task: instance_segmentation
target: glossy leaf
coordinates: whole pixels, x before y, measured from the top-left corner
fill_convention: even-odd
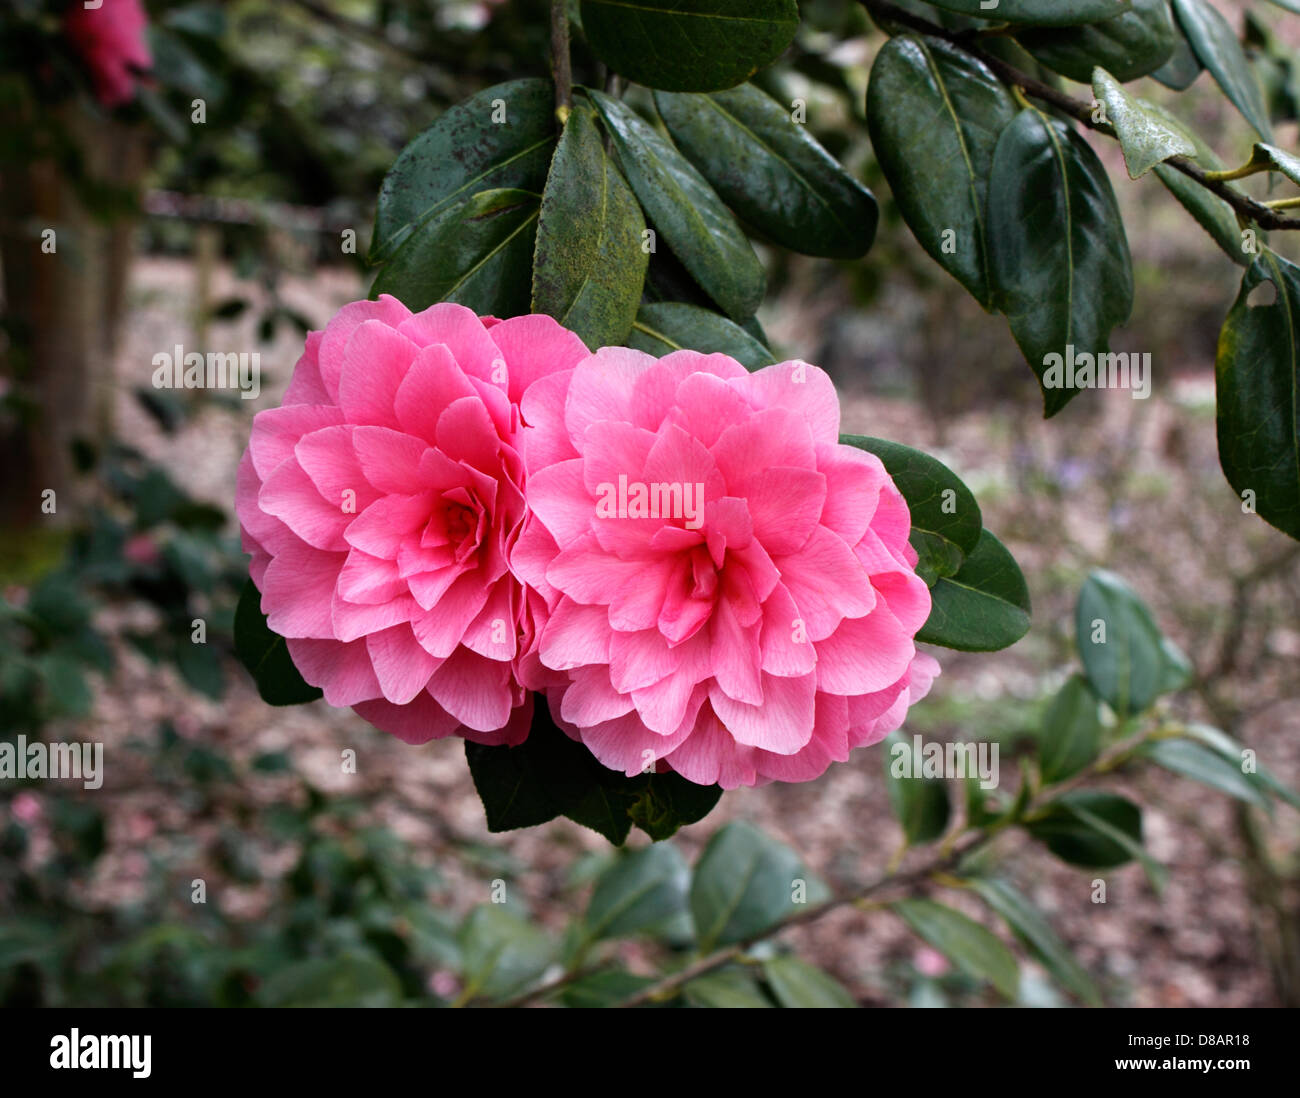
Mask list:
[[[1271,140],[1271,127],[1260,87],[1235,31],[1222,14],[1206,0],[1171,0],[1180,26],[1197,58],[1211,73],[1227,97],[1265,140]]]
[[[801,860],[794,851],[745,822],[737,821],[726,825],[712,837],[697,863],[690,888],[690,903],[699,949],[704,953],[715,947],[740,941],[767,929],[799,909],[793,900],[797,881],[808,879]]]
[[[823,971],[793,956],[782,955],[763,961],[764,978],[781,1006],[787,1008],[855,1008],[857,1004],[849,993],[840,983]]]
[[[673,302],[642,304],[627,341],[628,346],[660,357],[679,349],[691,349],[706,353],[721,353],[729,355],[751,370],[776,362],[770,351],[744,329],[717,313],[689,304]]]
[[[1007,315],[1014,337],[1042,385],[1047,417],[1058,413],[1079,390],[1053,386],[1048,355],[1067,357],[1072,351],[1094,355],[1108,352],[1110,331],[1128,319],[1133,301],[1132,265],[1119,208],[1101,163],[1083,138],[1059,121],[1033,109],[1026,109],[1004,130],[996,148],[989,188],[988,229],[999,308]]]
[[[906,838],[912,844],[928,842],[938,838],[946,831],[950,817],[950,806],[946,782],[939,778],[923,776],[923,759],[917,756],[910,739],[896,730],[885,740],[884,765],[887,792],[895,817],[899,820]]]
[[[777,58],[791,42],[800,21],[795,0],[690,0],[686,3],[657,0],[581,0],[582,28],[588,43],[600,59],[627,79],[654,88],[680,92],[704,92],[734,87]]]
[[[1243,248],[1244,240],[1235,212],[1229,204],[1169,164],[1156,164],[1154,171],[1162,183],[1216,242],[1230,259],[1242,266],[1248,266],[1252,256]],[[1162,107],[1144,98],[1137,101],[1145,111],[1159,117],[1167,127],[1182,135],[1196,150],[1195,158],[1199,166],[1208,170],[1222,170],[1223,164],[1215,152],[1198,136]]]
[[[762,300],[767,278],[751,244],[733,216],[693,165],[647,122],[620,101],[594,91],[589,91],[616,149],[621,168],[652,225],[702,289],[732,317],[740,321],[753,314]]]
[[[991,533],[983,529],[976,547],[953,576],[938,579],[931,591],[932,612],[917,636],[918,641],[968,651],[994,651],[1011,646],[1029,630],[1031,610],[1029,594],[1022,574],[1013,557]]]
[[[1159,695],[1184,684],[1190,670],[1183,655],[1163,635],[1146,605],[1118,575],[1101,569],[1092,573],[1083,585],[1076,606],[1076,641],[1088,681],[1094,692],[1121,718],[1144,711]]]
[[[751,84],[706,96],[655,92],[655,103],[677,146],[707,179],[722,198],[742,219],[777,243],[801,254],[854,259],[868,252],[875,234],[879,211],[873,194],[854,179],[807,131],[807,127],[794,122],[788,109]]]
[[[515,994],[539,978],[554,960],[555,950],[548,937],[532,923],[513,913],[505,904],[484,904],[472,909],[457,935],[464,965],[465,997],[499,999]]]
[[[590,939],[623,937],[658,926],[685,910],[691,871],[676,848],[665,842],[623,854],[598,879],[584,918],[585,932]]]
[[[399,978],[388,965],[369,953],[354,951],[334,957],[302,960],[275,971],[257,991],[257,1001],[267,1007],[395,1007],[401,1004],[402,990]]]
[[[1152,78],[1176,91],[1182,91],[1191,86],[1205,69],[1193,50],[1176,17],[1174,21],[1175,36],[1173,52],[1169,60],[1151,74]]]
[[[1157,165],[1175,156],[1192,157],[1196,155],[1196,146],[1175,129],[1167,125],[1159,115],[1146,109],[1129,95],[1111,74],[1099,67],[1094,70],[1092,84],[1097,101],[1103,104],[1119,139],[1130,178],[1137,180]]]
[[[716,804],[722,792],[718,786],[699,786],[671,772],[629,776],[602,766],[585,746],[570,739],[554,723],[540,694],[534,698],[534,718],[528,739],[516,747],[486,746],[466,741],[466,755],[475,787],[484,806],[489,830],[497,832],[532,826],[562,815],[599,833],[617,846],[623,843],[634,824],[656,840],[669,837],[682,826],[702,819]]]
[[[1253,149],[1250,165],[1264,167],[1283,174],[1293,183],[1300,184],[1300,157],[1276,146],[1265,143],[1256,143]]]
[[[306,683],[292,661],[284,638],[270,630],[260,606],[260,594],[250,578],[244,584],[236,610],[234,625],[234,639],[236,654],[255,681],[259,694],[267,704],[280,706],[302,704],[322,697],[323,691]]]
[[[481,190],[506,188],[540,192],[545,182],[555,137],[551,83],[538,79],[523,79],[495,85],[454,106],[404,148],[385,177],[379,193],[376,220],[369,256],[372,263],[389,258],[412,232],[446,210],[462,203]]]
[[[1131,6],[1112,18],[1086,25],[1055,28],[1032,28],[1018,32],[1016,38],[1037,60],[1051,70],[1084,84],[1092,83],[1092,69],[1098,64],[1124,83],[1155,72],[1172,59],[1180,35],[1174,24],[1168,0],[1132,0]]]
[[[1024,826],[1033,837],[1045,843],[1056,856],[1071,864],[1092,868],[1108,868],[1120,865],[1132,859],[1135,845],[1142,842],[1141,813],[1137,805],[1119,795],[1092,791],[1075,791],[1060,796]],[[1100,829],[1094,826],[1099,819],[1104,826]]]
[[[534,260],[532,311],[548,314],[581,337],[590,349],[623,343],[637,314],[649,253],[643,246],[644,219],[635,197],[604,149],[591,109],[575,105],[569,116],[555,153],[543,193]]]
[[[879,458],[908,505],[912,526],[912,542],[921,558],[917,569],[932,587],[940,576],[954,576],[967,554],[974,553],[979,544],[982,527],[982,516],[977,502],[968,488],[947,466],[925,453],[902,444],[872,437],[844,435],[840,442],[872,452]]]
[[[1185,739],[1161,739],[1143,745],[1139,754],[1174,773],[1200,783],[1237,799],[1262,807],[1266,800],[1257,786],[1248,779],[1239,766],[1209,748]]]
[[[530,300],[529,272],[534,251],[540,196],[526,191],[498,189],[478,193],[464,203],[425,223],[407,238],[382,269],[369,291],[372,300],[384,293],[392,294],[413,311],[420,311],[437,302],[450,301],[465,305],[481,315],[514,316],[528,311]]]
[[[1097,698],[1081,675],[1071,677],[1053,699],[1045,714],[1039,742],[1039,762],[1042,779],[1046,783],[1058,782],[1080,771],[1097,757],[1102,743],[1102,729]]]
[[[1300,268],[1268,250],[1245,273],[1239,294],[1221,330],[1216,360],[1217,417],[1220,464],[1235,493],[1259,516],[1293,538],[1300,539],[1300,338]],[[1277,294],[1272,304],[1251,304],[1252,293],[1265,282],[1271,282]]]
[[[1058,26],[1090,23],[1111,19],[1128,8],[1131,0],[927,0],[936,7],[980,19],[1039,26]]]
[[[730,1009],[769,1008],[774,1006],[765,996],[750,974],[740,969],[728,968],[706,974],[691,981],[683,989],[684,996],[691,1005],[699,1007]]]
[[[1009,92],[982,63],[943,41],[907,35],[891,39],[880,50],[872,69],[867,98],[867,119],[875,154],[905,221],[923,248],[987,309],[992,308],[993,298],[985,220],[987,184],[998,135],[1017,113]]]
[[[1062,985],[1077,995],[1086,1004],[1092,1006],[1103,1005],[1095,983],[1056,934],[1041,912],[1022,894],[1006,881],[975,877],[967,883],[995,913],[1003,919],[1017,937]]]
[[[623,969],[613,968],[599,970],[581,978],[568,985],[562,993],[563,1005],[572,1008],[597,1008],[612,1007],[644,990],[653,984],[654,980],[648,977],[636,975]]]
[[[892,909],[903,918],[916,934],[973,978],[988,981],[1006,998],[1015,1000],[1019,989],[1019,970],[1014,955],[991,931],[955,910],[926,899],[904,899],[891,904]]]
[[[1240,743],[1218,729],[1203,724],[1193,723],[1185,726],[1180,730],[1183,735],[1213,751],[1246,776],[1262,791],[1285,802],[1300,811],[1300,793],[1283,783],[1268,769],[1259,763],[1257,759],[1252,760],[1253,767],[1249,770],[1242,765],[1246,759],[1246,749]]]

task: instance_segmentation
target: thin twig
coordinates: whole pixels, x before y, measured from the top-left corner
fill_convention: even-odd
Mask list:
[[[887,0],[857,0],[874,18],[895,23],[921,34],[947,42],[984,64],[1003,82],[1020,89],[1028,96],[1056,107],[1088,128],[1114,138],[1118,136],[1110,124],[1095,121],[1093,104],[1073,97],[1024,73],[1007,63],[986,53],[973,44],[974,36],[969,32],[951,32],[914,15]],[[1172,157],[1165,162],[1227,202],[1237,213],[1265,229],[1288,230],[1300,229],[1300,218],[1286,216],[1222,181],[1211,177],[1210,173],[1185,157]]]
[[[859,904],[888,887],[903,887],[919,884],[942,870],[954,867],[962,858],[991,839],[993,833],[973,834],[967,841],[946,854],[939,854],[905,874],[886,873],[852,895],[835,898],[810,908],[766,930],[754,934],[739,942],[706,955],[679,971],[657,982],[618,1004],[619,1007],[635,1007],[669,998],[689,982],[739,959],[755,944],[793,927],[817,920],[832,911]]]
[[[971,853],[988,843],[1015,820],[1004,818],[985,828],[951,836],[927,861],[903,874],[889,870],[860,890],[813,907],[730,946],[714,951],[619,1003],[619,1007],[633,1007],[668,999],[692,980],[741,959],[752,946],[796,926],[817,920],[832,911],[861,904],[885,889],[921,884],[956,866]],[[1048,796],[1035,796],[1016,819],[1032,819],[1037,812],[1092,778],[1112,772],[1129,759],[1150,732],[1140,732],[1134,736],[1114,745],[1069,779],[1052,785]]]
[[[566,0],[551,0],[551,44],[552,64],[555,87],[555,100],[557,113],[563,120],[571,106],[572,96],[572,77],[569,47],[569,24]]]

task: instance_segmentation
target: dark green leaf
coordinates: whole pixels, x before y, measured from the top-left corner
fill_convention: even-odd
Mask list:
[[[84,716],[90,712],[94,700],[81,662],[65,652],[53,651],[39,655],[35,662],[44,683],[45,701],[52,714],[58,716]]]
[[[549,938],[532,923],[510,912],[505,904],[485,904],[472,909],[459,931],[458,940],[464,963],[465,998],[481,997],[500,999],[517,993],[539,978],[554,960],[555,950]]]
[[[560,807],[538,776],[533,761],[540,745],[529,741],[514,747],[489,747],[466,740],[465,748],[468,765],[477,792],[484,807],[488,830],[494,833],[534,826],[547,822],[560,814]]]
[[[753,314],[763,298],[766,280],[765,272],[746,236],[733,216],[693,165],[664,137],[622,102],[594,91],[589,91],[613,142],[622,169],[651,223],[697,282],[733,319],[740,321]]]
[[[694,783],[671,771],[662,771],[634,779],[624,779],[636,793],[636,799],[627,810],[632,822],[655,841],[668,838],[682,827],[702,819],[718,804],[722,791],[718,785],[705,786]]]
[[[1183,91],[1194,83],[1204,69],[1175,18],[1175,27],[1176,35],[1173,53],[1169,61],[1151,74],[1152,78],[1176,91]]]
[[[420,311],[439,301],[459,302],[482,315],[509,317],[527,312],[530,304],[529,272],[534,251],[540,196],[527,191],[499,189],[480,192],[461,204],[428,221],[411,234],[382,269],[369,291],[372,299],[384,293],[392,294],[413,311]]]
[[[680,149],[740,217],[780,245],[802,254],[851,259],[866,254],[874,238],[879,215],[873,194],[850,176],[785,108],[756,87],[749,84],[707,96],[657,92],[654,97],[661,116]]]
[[[180,640],[176,650],[176,662],[178,670],[187,685],[208,697],[218,701],[224,694],[225,680],[221,660],[215,649],[205,644],[191,643],[187,635]]]
[[[581,0],[582,28],[589,44],[602,61],[630,80],[654,88],[680,92],[718,91],[741,83],[776,58],[788,47],[800,23],[796,0],[694,0],[665,3],[661,0]]]
[[[1009,92],[980,61],[941,41],[908,35],[891,39],[881,50],[873,65],[867,99],[867,117],[873,148],[904,219],[926,251],[988,310],[993,304],[985,220],[987,183],[998,136],[1017,112]]]
[[[939,578],[931,591],[932,609],[928,620],[917,635],[917,641],[968,651],[994,651],[1013,645],[1029,630],[1031,610],[1029,594],[1022,574],[1013,557],[990,532],[982,530],[976,547],[953,576]]]
[[[1253,166],[1264,167],[1282,174],[1294,183],[1300,184],[1300,158],[1294,154],[1270,144],[1264,143],[1256,143],[1249,163]]]
[[[591,974],[573,982],[564,989],[562,999],[564,1005],[573,1008],[612,1007],[644,990],[654,982],[651,978],[635,975],[623,969],[605,969]]]
[[[477,792],[484,805],[490,831],[497,832],[540,824],[560,814],[597,832],[616,845],[623,843],[634,823],[656,840],[668,837],[682,826],[702,819],[715,806],[722,792],[718,786],[697,786],[674,773],[626,775],[602,766],[585,746],[570,739],[553,723],[543,697],[537,694],[532,727],[528,739],[517,747],[485,746],[466,741],[466,755]]]
[[[659,926],[685,910],[691,871],[676,848],[665,842],[625,853],[598,879],[585,916],[585,934],[592,940],[627,936]]]
[[[764,978],[781,1006],[787,1008],[854,1008],[858,1005],[847,990],[831,976],[791,955],[779,955],[763,962]]]
[[[712,837],[696,865],[690,889],[690,905],[695,925],[699,951],[706,952],[717,946],[740,941],[765,930],[800,909],[794,902],[796,881],[808,879],[800,858],[794,851],[743,821],[728,823]]]
[[[1167,879],[1167,871],[1147,853],[1140,840],[1134,838],[1128,831],[1095,812],[1091,807],[1075,804],[1070,809],[1080,821],[1090,827],[1098,835],[1102,836],[1127,852],[1129,856],[1140,863],[1154,890],[1158,893],[1162,891]]]
[[[1049,68],[1073,80],[1086,84],[1091,83],[1093,67],[1099,65],[1125,83],[1156,71],[1169,62],[1181,37],[1174,24],[1168,0],[1133,0],[1131,7],[1111,19],[1087,25],[1058,28],[1033,28],[1019,32],[1016,37],[1034,57]]]
[[[234,634],[236,654],[252,676],[263,700],[272,705],[291,705],[304,703],[322,697],[322,690],[306,683],[291,660],[284,638],[270,630],[260,606],[260,594],[250,578],[243,587],[235,615]]]
[[[549,81],[526,78],[489,87],[450,109],[402,150],[381,185],[369,258],[372,263],[389,258],[413,231],[439,214],[483,190],[504,188],[540,192],[545,182],[554,142],[553,92]]]
[[[1173,8],[1181,28],[1198,60],[1214,76],[1224,93],[1263,138],[1271,141],[1271,127],[1259,84],[1234,30],[1224,17],[1206,0],[1173,0]]]
[[[721,353],[729,355],[751,370],[772,364],[775,360],[770,351],[744,329],[717,313],[689,304],[673,302],[642,304],[627,342],[628,346],[660,357],[679,349],[690,349],[706,353]]]
[[[622,344],[632,326],[641,296],[649,253],[643,242],[644,219],[634,196],[605,150],[591,109],[576,105],[570,113],[554,156],[543,195],[534,262],[532,310],[550,315],[581,337],[590,348]]]
[[[1075,675],[1070,678],[1054,698],[1046,712],[1039,744],[1040,773],[1045,784],[1058,782],[1080,771],[1097,757],[1102,744],[1102,730],[1097,699],[1082,676]]]
[[[764,995],[750,974],[735,968],[727,968],[698,977],[684,986],[683,993],[692,1006],[730,1009],[769,1008],[773,1005]]]
[[[937,777],[924,777],[922,769],[924,759],[916,755],[911,741],[896,730],[887,738],[884,768],[887,789],[892,809],[910,843],[929,842],[941,836],[947,827],[951,811],[946,782]]]
[[[1056,935],[1044,917],[1025,897],[1006,881],[976,877],[967,882],[994,912],[1003,918],[1016,935],[1059,982],[1089,1006],[1103,1006],[1102,1000],[1094,982]]]
[[[1058,26],[1091,23],[1111,19],[1128,8],[1131,0],[929,0],[934,6],[964,15],[1013,23],[1041,26]]]
[[[1094,692],[1122,718],[1144,711],[1161,694],[1182,685],[1188,675],[1185,658],[1163,635],[1146,605],[1119,576],[1101,569],[1092,573],[1083,585],[1076,607],[1076,640],[1087,678]]]
[[[1160,180],[1235,263],[1248,267],[1252,256],[1245,250],[1243,237],[1235,212],[1229,204],[1170,164],[1157,164],[1154,171]],[[1208,170],[1222,170],[1223,164],[1211,148],[1197,135],[1166,110],[1146,99],[1137,101],[1145,111],[1158,116],[1167,127],[1180,134],[1194,146],[1198,165]]]
[[[1111,74],[1099,67],[1094,70],[1092,84],[1096,99],[1105,106],[1107,115],[1120,141],[1129,176],[1136,180],[1159,164],[1175,156],[1196,156],[1196,146],[1177,130],[1167,125],[1159,115],[1146,109],[1129,95]]]
[[[973,553],[979,544],[983,518],[975,498],[963,482],[947,466],[925,453],[895,442],[866,436],[843,435],[840,442],[875,453],[904,497],[910,511],[914,545],[923,558],[928,554],[936,565],[934,577],[954,575],[967,554]],[[932,587],[933,579],[926,577]]]
[[[315,958],[294,963],[273,973],[258,990],[257,998],[262,1005],[272,1007],[391,1007],[399,1005],[402,997],[401,984],[396,974],[374,955],[353,952],[333,958]]]
[[[1216,363],[1217,420],[1220,463],[1231,486],[1249,509],[1293,538],[1300,539],[1300,336],[1300,268],[1267,249],[1244,274],[1239,294],[1220,332]],[[1265,282],[1272,283],[1277,295],[1271,304],[1251,304],[1252,293]]]
[[[988,981],[1006,998],[1014,1000],[1019,992],[1019,970],[1014,955],[992,932],[955,910],[926,899],[904,899],[891,904],[892,909],[905,920],[915,933],[973,978]]]
[[[226,80],[211,68],[188,46],[183,38],[154,25],[147,30],[152,56],[151,75],[165,87],[179,90],[186,95],[202,98],[211,106],[220,102],[226,95],[228,88]]]
[[[1091,791],[1077,791],[1064,794],[1052,802],[1040,813],[1025,824],[1026,830],[1035,838],[1045,843],[1056,856],[1071,864],[1092,868],[1109,868],[1123,864],[1133,858],[1135,845],[1140,848],[1142,837],[1140,808],[1129,800],[1114,794]],[[1102,828],[1094,826],[1096,821],[1102,821]]]
[[[1003,132],[995,152],[989,188],[988,233],[999,306],[1007,315],[1014,337],[1042,384],[1047,417],[1058,413],[1079,390],[1065,387],[1070,378],[1053,378],[1051,355],[1061,363],[1072,353],[1097,356],[1108,352],[1110,330],[1129,319],[1133,297],[1132,265],[1120,211],[1102,165],[1084,139],[1064,124],[1033,109],[1026,109]]]

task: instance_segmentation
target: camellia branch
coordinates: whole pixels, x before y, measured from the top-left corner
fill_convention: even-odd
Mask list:
[[[753,945],[779,934],[790,928],[817,920],[832,911],[851,906],[861,906],[884,890],[896,888],[906,889],[939,878],[976,850],[986,845],[1005,828],[1020,821],[1035,818],[1063,794],[1077,788],[1092,778],[1112,772],[1131,759],[1138,747],[1160,731],[1152,728],[1114,745],[1070,778],[1052,786],[1049,797],[1034,796],[1021,812],[1008,815],[981,829],[959,828],[923,863],[902,874],[889,870],[860,890],[812,907],[730,946],[714,951],[619,1003],[619,1007],[634,1007],[667,1000],[677,993],[689,982],[733,962],[742,962]]]
[[[954,867],[967,855],[990,840],[995,832],[987,831],[980,834],[973,834],[947,852],[938,852],[923,864],[903,874],[886,873],[852,895],[833,899],[812,907],[767,929],[725,948],[712,952],[618,1004],[619,1007],[634,1007],[671,998],[689,982],[730,963],[742,960],[749,949],[755,944],[790,928],[817,920],[834,910],[861,904],[886,888],[919,885],[936,874]]]
[[[1088,128],[1113,138],[1117,136],[1111,125],[1093,120],[1093,104],[1073,97],[1020,71],[1013,66],[984,52],[973,43],[977,36],[969,32],[952,32],[918,17],[887,0],[857,0],[874,18],[898,24],[921,34],[946,41],[988,67],[1000,80],[1028,96],[1056,107]],[[1241,216],[1268,230],[1300,230],[1300,218],[1285,216],[1278,209],[1255,199],[1225,182],[1190,159],[1180,156],[1167,159],[1167,163],[1225,201]]]
[[[569,22],[566,0],[551,0],[551,49],[557,114],[563,123],[571,106],[572,98],[572,77],[569,40]]]

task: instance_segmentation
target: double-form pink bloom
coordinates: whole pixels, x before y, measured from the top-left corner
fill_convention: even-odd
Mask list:
[[[525,518],[518,400],[526,387],[550,371],[572,367],[588,353],[579,339],[546,316],[528,316],[502,322],[484,321],[462,306],[441,303],[413,316],[396,298],[346,305],[322,332],[311,333],[281,407],[258,413],[239,469],[236,508],[270,628],[285,637],[295,666],[331,705],[350,706],[375,725],[414,744],[457,733],[481,743],[517,743],[527,736],[533,706],[515,671],[521,641],[529,643],[525,592],[509,569],[509,553]]]
[[[939,669],[912,641],[931,610],[928,588],[915,572],[908,508],[877,457],[839,442],[839,405],[831,379],[815,367],[792,361],[751,373],[729,357],[681,350],[662,359],[619,347],[590,354],[576,337],[545,316],[483,321],[457,305],[438,305],[415,315],[389,297],[345,307],[322,333],[312,333],[282,407],[258,414],[240,470],[237,509],[270,628],[285,636],[303,678],[375,724],[413,743],[457,733],[483,743],[518,743],[528,734],[532,691],[544,692],[556,722],[607,766],[630,774],[665,766],[696,783],[735,786],[810,779],[896,728]]]

